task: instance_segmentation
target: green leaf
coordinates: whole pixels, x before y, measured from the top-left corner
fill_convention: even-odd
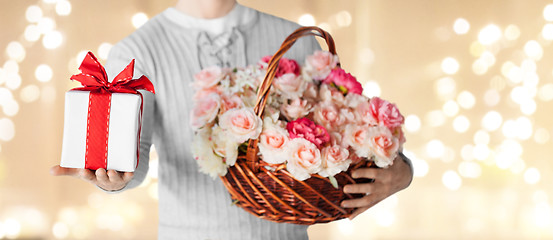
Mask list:
[[[231,206],[235,205],[239,203],[239,200],[233,200],[231,204]]]
[[[330,176],[328,177],[330,181],[330,182],[334,188],[335,187],[337,189],[339,188],[338,183],[335,177],[334,176]]]

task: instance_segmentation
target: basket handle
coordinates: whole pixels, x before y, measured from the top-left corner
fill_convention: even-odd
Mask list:
[[[282,57],[292,46],[299,38],[306,36],[317,36],[323,38],[326,42],[330,53],[336,55],[336,51],[334,41],[330,34],[319,27],[313,26],[307,27],[300,27],[287,37],[281,45],[279,49],[272,57],[269,61],[266,74],[258,90],[256,104],[255,102],[254,112],[261,118],[263,118],[263,114],[270,89],[279,65],[279,61]],[[258,139],[251,139],[248,145],[246,159],[248,165],[255,174],[259,171],[257,151],[258,151],[257,147]]]

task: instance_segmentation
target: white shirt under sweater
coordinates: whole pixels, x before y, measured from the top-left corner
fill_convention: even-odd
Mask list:
[[[307,239],[307,226],[275,223],[257,218],[236,206],[232,206],[230,196],[219,179],[213,179],[199,171],[190,149],[193,133],[189,125],[189,113],[193,105],[192,98],[194,93],[190,85],[194,75],[209,64],[255,64],[264,56],[275,53],[284,39],[300,25],[237,4],[226,17],[211,20],[193,18],[171,8],[154,17],[132,34],[115,45],[110,52],[106,67],[109,76],[114,78],[132,59],[136,59],[135,76],[145,75],[154,83],[156,94],[144,93],[144,110],[139,165],[132,180],[123,190],[138,186],[144,179],[148,170],[150,145],[155,144],[159,157],[159,239],[294,239]],[[320,48],[314,38],[299,39],[285,57],[294,59],[303,64],[305,57]],[[232,44],[224,48],[226,52],[218,52],[214,55],[204,54],[225,45],[225,39],[217,37],[229,32],[233,33]],[[215,46],[207,50],[199,46],[211,42]]]

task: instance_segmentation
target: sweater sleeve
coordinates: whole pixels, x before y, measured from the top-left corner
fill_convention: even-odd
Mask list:
[[[115,193],[139,186],[144,180],[147,174],[149,167],[149,154],[152,143],[153,128],[154,122],[154,103],[155,99],[153,94],[147,91],[139,90],[143,97],[143,108],[140,147],[138,165],[134,173],[132,180],[122,189],[114,191],[109,191],[103,190],[106,192]],[[117,75],[133,59],[135,59],[134,78],[138,78],[142,75],[149,77],[144,71],[143,64],[139,56],[135,56],[120,43],[114,46],[111,50],[108,57],[106,65],[106,71],[111,78]]]

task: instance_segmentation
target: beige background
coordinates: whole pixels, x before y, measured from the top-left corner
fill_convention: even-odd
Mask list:
[[[552,1],[532,0],[347,0],[343,1],[323,0],[242,0],[242,4],[297,22],[303,14],[311,14],[316,24],[330,31],[335,39],[343,67],[357,76],[371,95],[377,84],[381,96],[396,103],[408,119],[406,152],[414,160],[416,177],[409,188],[377,205],[354,220],[314,226],[308,230],[312,239],[553,239],[552,143],[553,60],[550,33],[541,30],[553,20],[544,10]],[[77,70],[80,52],[88,49],[98,55],[110,46],[135,30],[132,21],[134,14],[141,12],[150,17],[175,4],[175,0],[68,1],[72,9],[67,16],[56,13],[56,5],[67,5],[66,1],[0,0],[0,167],[0,238],[51,239],[154,239],[157,233],[156,173],[152,173],[140,188],[116,195],[105,194],[86,183],[65,177],[56,178],[49,175],[48,169],[59,162],[63,121],[64,92],[75,86],[68,78]],[[42,18],[50,18],[56,24],[37,40],[25,38],[24,31],[30,25],[38,25],[26,18],[26,11],[33,4],[42,10]],[[53,31],[58,31],[63,38],[60,46],[47,50],[42,41]],[[39,81],[34,73],[40,64],[49,65],[53,77]],[[458,17],[467,20],[471,28],[464,34],[455,33],[453,26]],[[497,26],[497,41],[484,45],[492,37],[484,37],[490,24]],[[502,120],[490,125],[484,117],[490,110],[500,114]],[[444,61],[448,57],[454,58],[460,67],[450,72]],[[157,163],[153,153],[152,169]]]

